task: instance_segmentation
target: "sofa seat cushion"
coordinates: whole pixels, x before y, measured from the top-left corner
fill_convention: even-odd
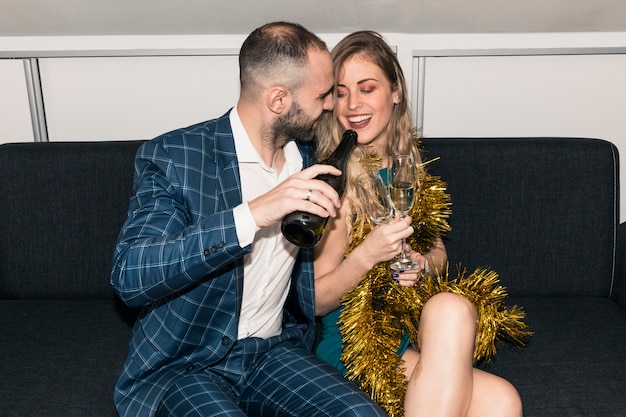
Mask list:
[[[534,334],[521,350],[508,345],[500,345],[495,357],[490,363],[481,365],[484,369],[505,377],[517,387],[522,398],[525,417],[597,416],[601,417],[624,415],[626,408],[626,311],[608,299],[597,297],[527,297],[510,299],[509,303],[523,306],[527,314],[526,320]]]
[[[0,415],[8,416],[117,416],[112,399],[115,382],[121,371],[127,350],[132,316],[126,309],[114,300],[2,300],[0,304],[0,333],[2,337],[0,345],[0,355],[2,362],[0,369]]]

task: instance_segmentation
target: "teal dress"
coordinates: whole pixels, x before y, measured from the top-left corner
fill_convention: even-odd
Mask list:
[[[342,341],[338,323],[342,307],[339,307],[321,318],[321,331],[315,353],[317,356],[344,374],[346,373],[347,369],[341,361],[342,349]],[[410,346],[409,336],[405,334],[401,341],[397,354],[401,357]]]
[[[342,340],[339,328],[339,316],[343,307],[339,307],[321,318],[321,331],[315,353],[319,357],[340,371],[345,374],[347,370],[341,361],[342,349]],[[397,352],[399,356],[403,355],[410,345],[409,337],[405,334],[401,341],[400,346]],[[386,168],[381,171],[381,176],[386,182]]]

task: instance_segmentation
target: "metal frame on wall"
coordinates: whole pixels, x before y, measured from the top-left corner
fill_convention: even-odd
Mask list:
[[[48,142],[48,136],[42,90],[39,71],[39,63],[37,58],[23,59],[30,112],[34,141],[37,142]]]

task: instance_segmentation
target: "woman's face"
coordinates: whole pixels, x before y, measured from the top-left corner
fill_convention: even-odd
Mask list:
[[[371,145],[380,156],[385,156],[384,152],[388,138],[388,128],[395,104],[399,99],[399,95],[382,71],[380,67],[361,57],[355,56],[348,59],[344,64],[340,72],[337,87],[337,99],[336,108],[339,122],[346,129],[354,129],[358,134],[358,144]]]

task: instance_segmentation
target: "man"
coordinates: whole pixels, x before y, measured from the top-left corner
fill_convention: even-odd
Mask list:
[[[312,141],[317,120],[324,110],[332,110],[332,63],[325,43],[296,23],[276,22],[259,27],[245,40],[240,52],[241,91],[237,106],[220,118],[165,134],[143,145],[136,156],[135,192],[115,250],[111,282],[121,299],[130,306],[143,306],[130,338],[129,353],[113,397],[121,416],[384,416],[383,412],[351,383],[310,354],[315,330],[314,291],[311,250],[298,248],[285,241],[280,232],[280,219],[294,210],[303,210],[323,216],[335,216],[340,199],[330,186],[313,178],[321,173],[340,174],[334,167],[312,164],[305,142],[300,151],[294,140]]]

